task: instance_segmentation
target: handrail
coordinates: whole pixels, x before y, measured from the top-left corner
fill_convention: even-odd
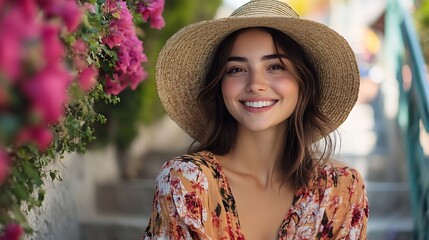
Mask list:
[[[400,0],[389,0],[387,5],[386,16],[386,43],[388,46],[388,58],[391,63],[390,65],[395,69],[396,77],[399,83],[399,91],[400,95],[399,99],[398,120],[401,129],[406,143],[409,182],[410,186],[410,194],[412,211],[414,222],[414,233],[415,239],[422,240],[429,240],[429,157],[424,154],[420,139],[420,135],[423,131],[429,133],[429,83],[427,79],[425,68],[425,64],[422,52],[410,13],[402,6]],[[411,68],[412,78],[410,88],[403,88],[404,80],[402,75],[402,71],[405,64]]]
[[[418,41],[418,36],[414,28],[413,21],[410,14],[403,8],[401,8],[404,20],[401,24],[401,29],[403,36],[405,47],[407,49],[410,51],[410,55],[412,66],[416,66],[415,67],[412,72],[415,77],[413,83],[412,88],[416,95],[415,99],[416,98],[420,115],[422,118],[426,131],[429,131],[429,85],[428,80],[426,75],[425,62],[420,44]]]

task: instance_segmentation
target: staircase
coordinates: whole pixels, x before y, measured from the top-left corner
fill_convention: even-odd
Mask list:
[[[122,240],[141,239],[148,222],[152,207],[155,182],[155,178],[162,166],[164,162],[176,156],[184,153],[185,149],[181,150],[151,151],[145,154],[141,159],[144,164],[140,170],[138,179],[101,184],[95,187],[95,196],[96,216],[85,220],[81,222],[81,240]]]
[[[374,109],[368,104],[360,104],[355,107],[349,117],[339,130],[345,132],[343,147],[341,158],[349,165],[357,169],[363,176],[365,180],[367,193],[369,202],[370,216],[368,224],[368,239],[387,240],[408,240],[413,239],[413,219],[411,213],[409,190],[404,144],[399,136],[399,130],[395,123],[384,118],[380,119],[374,118]]]

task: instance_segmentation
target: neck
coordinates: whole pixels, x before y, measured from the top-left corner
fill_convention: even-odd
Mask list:
[[[284,149],[285,139],[285,132],[283,128],[269,129],[265,131],[255,132],[243,128],[239,128],[238,134],[235,145],[231,152],[227,154],[228,162],[227,164],[230,169],[235,172],[252,176],[256,178],[262,185],[267,186],[271,185],[273,181],[281,179],[281,174],[278,166],[282,155],[282,150]]]

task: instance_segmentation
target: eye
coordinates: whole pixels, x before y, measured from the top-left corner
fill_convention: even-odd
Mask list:
[[[229,74],[237,73],[241,72],[245,72],[246,71],[242,68],[238,67],[232,67],[228,69],[227,69],[226,73]]]
[[[281,64],[273,64],[275,65],[271,65],[269,68],[269,70],[285,70],[285,66],[284,68]]]

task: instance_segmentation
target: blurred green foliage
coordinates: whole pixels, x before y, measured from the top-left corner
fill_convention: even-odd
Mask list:
[[[419,32],[420,41],[426,62],[429,62],[429,0],[422,0],[416,2],[416,10],[414,15],[416,22],[417,28],[418,34]]]
[[[212,19],[223,0],[166,0],[163,15],[166,23],[165,27],[161,30],[152,29],[142,22],[135,22],[145,30],[139,34],[144,38],[144,50],[148,58],[148,62],[143,66],[149,75],[147,79],[134,91],[127,89],[120,94],[121,102],[114,106],[104,104],[100,102],[96,104],[96,111],[104,115],[108,120],[106,124],[96,126],[96,145],[104,145],[111,142],[121,151],[125,151],[135,137],[137,136],[139,124],[150,124],[162,117],[165,113],[158,97],[156,90],[156,85],[154,77],[155,73],[155,66],[158,55],[162,47],[169,37],[170,37],[181,28],[191,23],[203,20]],[[140,21],[140,18],[133,18]]]

